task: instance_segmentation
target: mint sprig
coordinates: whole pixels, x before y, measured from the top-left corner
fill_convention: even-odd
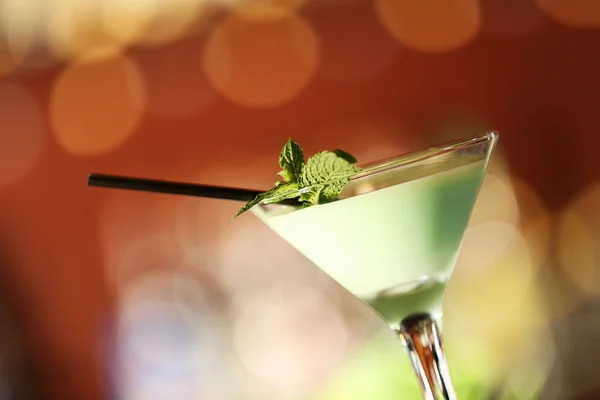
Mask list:
[[[305,202],[304,206],[307,207],[306,203],[313,205],[329,202],[335,200],[349,181],[351,175],[358,171],[358,167],[348,160],[346,155],[352,157],[355,163],[357,161],[346,152],[342,158],[334,152],[322,151],[310,157],[303,169],[299,179],[299,187],[305,188],[310,187],[309,191],[301,195],[301,201]]]
[[[279,182],[274,188],[266,192],[264,192],[258,195],[252,200],[242,207],[237,213],[234,218],[240,215],[262,201],[264,201],[267,203],[274,203],[279,202],[283,200],[297,197],[298,188],[298,184],[295,182],[289,182],[283,183]]]
[[[290,138],[283,148],[279,158],[279,164],[282,169],[278,174],[281,175],[286,182],[295,182],[301,174],[304,164],[304,156],[302,148]]]
[[[304,207],[330,202],[336,199],[350,179],[352,175],[359,171],[359,167],[355,165],[357,161],[352,155],[342,150],[337,149],[333,151],[322,151],[311,156],[305,164],[302,148],[290,138],[282,149],[279,159],[279,164],[282,169],[278,174],[283,178],[283,182],[276,182],[274,188],[266,192],[260,194],[241,208],[234,218],[242,214],[260,202],[275,203],[288,199],[297,198]]]

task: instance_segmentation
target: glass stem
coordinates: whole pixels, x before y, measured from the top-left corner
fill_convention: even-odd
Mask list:
[[[457,400],[451,381],[442,345],[441,335],[434,319],[428,314],[417,314],[404,319],[401,323],[398,332],[399,336],[403,343],[416,373],[425,400]]]

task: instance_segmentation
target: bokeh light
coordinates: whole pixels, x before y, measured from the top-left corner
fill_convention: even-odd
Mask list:
[[[175,293],[178,281],[190,284],[190,276],[167,273],[154,273],[141,278],[131,285],[120,301],[120,305],[116,349],[117,371],[116,378],[119,397],[127,400],[172,398],[176,399],[203,398],[208,394],[214,394],[215,387],[219,386],[222,362],[219,354],[222,344],[217,333],[219,329],[212,312],[203,299],[197,296],[194,304],[186,304],[186,312],[182,312],[181,303]],[[202,288],[196,285],[193,290],[201,294]],[[221,397],[227,388],[221,388]]]
[[[9,0],[0,3],[0,37],[4,36],[9,53],[14,61],[22,70],[48,67],[54,65],[59,61],[51,49],[52,39],[52,19],[54,15],[53,2],[43,2],[36,0],[13,1]]]
[[[464,324],[474,324],[478,326],[488,326],[509,315],[522,306],[532,285],[533,267],[529,257],[527,245],[516,226],[503,222],[487,222],[467,228],[456,268],[448,285],[444,301],[445,315]]]
[[[187,40],[178,42],[159,49],[139,49],[133,56],[138,62],[141,71],[145,79],[148,97],[148,112],[163,117],[180,117],[191,116],[209,105],[216,97],[216,93],[204,74],[200,57],[202,49],[196,42]]]
[[[513,226],[517,224],[519,217],[519,209],[516,197],[510,181],[510,176],[497,174],[490,171],[485,178],[481,188],[471,217],[470,224],[473,225],[487,221],[500,221],[505,222]]]
[[[0,50],[4,39],[7,49],[14,63],[19,66],[21,70],[48,67],[57,63],[58,61],[50,48],[52,32],[50,28],[54,9],[52,2],[44,2],[36,0],[15,1],[9,0],[0,2],[0,38]],[[2,67],[0,62],[0,77]]]
[[[288,395],[305,391],[315,385],[327,375],[343,357],[346,347],[345,324],[336,306],[316,288],[306,285],[291,285],[277,285],[253,298],[239,314],[235,323],[235,346],[242,362],[246,368],[262,381],[268,382],[271,388],[278,388]]]
[[[152,0],[145,0],[152,11],[152,17],[146,25],[146,29],[143,30],[143,35],[138,38],[137,43],[140,45],[163,45],[181,39],[188,34],[193,28],[195,23],[201,16],[204,9],[205,0],[172,0],[168,1]]]
[[[155,0],[138,0],[132,1],[110,0],[104,0],[99,5],[99,15],[101,27],[105,30],[108,35],[124,43],[133,43],[139,39],[145,33],[156,10],[157,5]]]
[[[338,6],[322,7],[316,11],[310,20],[320,34],[322,46],[322,57],[318,73],[331,80],[349,81],[363,80],[375,77],[385,72],[398,57],[401,47],[382,27],[373,11],[365,12],[362,4],[355,5],[349,4],[342,8]],[[335,15],[336,21],[332,24],[331,15]]]
[[[132,60],[122,56],[95,62],[74,63],[66,67],[56,79],[50,99],[50,113],[52,126],[56,139],[63,149],[72,155],[99,155],[115,150],[134,134],[145,109],[146,98],[144,83],[138,68]]]
[[[534,326],[528,321],[527,311],[531,310],[527,307],[521,312],[516,313],[494,326],[484,330],[470,330],[459,325],[452,326],[445,335],[450,365],[458,391],[461,387],[464,391],[461,398],[469,398],[473,400],[492,397],[489,393],[471,393],[486,387],[493,388],[497,399],[518,399],[529,400],[538,399],[549,378],[555,362],[555,345],[547,326]]]
[[[11,52],[20,62],[32,67],[46,66],[59,60],[94,60],[115,57],[131,45],[162,45],[179,39],[190,33],[204,8],[205,2],[201,0],[178,0],[166,2],[154,0],[141,0],[131,1],[109,0],[98,2],[83,2],[75,0],[58,0],[51,2],[41,2],[37,0],[9,1],[0,4],[0,26],[4,32]]]
[[[600,295],[600,260],[598,248],[600,239],[596,234],[600,228],[600,213],[597,208],[600,203],[600,184],[596,183],[577,196],[558,216],[557,227],[557,239],[558,245],[557,256],[559,265],[567,277],[584,293],[590,295]]]
[[[573,311],[582,301],[582,297],[571,287],[571,283],[562,276],[556,274],[551,267],[556,255],[556,246],[551,247],[555,234],[556,216],[550,212],[533,186],[519,177],[512,177],[512,184],[518,201],[520,214],[519,229],[526,241],[529,251],[529,255],[533,265],[537,270],[538,279],[544,291],[544,316],[549,319],[561,318]]]
[[[482,399],[490,396],[470,392],[478,388],[493,388],[499,399],[537,399],[552,371],[555,361],[555,343],[548,327],[532,316],[539,312],[531,298],[525,298],[522,308],[508,315],[487,327],[477,327],[459,322],[452,317],[444,317],[444,338],[451,371],[457,390],[464,389],[461,398]]]
[[[554,385],[560,385],[560,374],[555,373],[551,376],[555,364],[556,354],[556,346],[550,331],[545,327],[537,329],[527,325],[528,332],[524,334],[519,342],[508,343],[510,353],[517,353],[518,355],[514,357],[506,377],[507,387],[511,392],[507,397],[521,399],[536,399],[540,398],[541,392],[548,380],[552,379]],[[552,393],[558,393],[558,386]]]
[[[36,98],[25,88],[17,83],[5,82],[0,82],[0,187],[11,183],[25,174],[34,166],[44,148],[46,131],[44,117],[42,109]]]
[[[319,45],[317,36],[309,25],[302,18],[290,13],[273,18],[250,18],[240,13],[233,13],[217,26],[211,34],[206,44],[204,56],[204,66],[209,80],[220,93],[234,103],[248,107],[265,108],[276,107],[288,102],[298,95],[308,85],[316,70],[319,58]]]
[[[116,57],[120,54],[129,43],[125,37],[118,37],[109,34],[102,23],[102,10],[99,2],[83,2],[75,0],[56,0],[48,11],[48,30],[47,34],[50,46],[54,54],[61,59],[82,60],[99,60]]]
[[[375,0],[375,4],[378,15],[383,25],[393,37],[406,46],[419,51],[436,53],[453,51],[465,45],[473,39],[479,32],[481,25],[480,5],[478,0],[425,0],[421,1],[401,0]]]
[[[540,8],[548,14],[552,18],[558,22],[571,27],[578,28],[595,28],[600,26],[600,2],[593,0],[535,0]]]
[[[197,330],[202,331],[202,327],[194,324],[197,319],[210,319],[216,323],[217,316],[202,282],[194,275],[190,269],[182,268],[170,269],[165,268],[146,271],[130,281],[124,286],[124,290],[119,298],[120,305],[123,310],[127,310],[129,306],[133,306],[146,302],[161,302],[172,303],[183,320],[189,322],[190,330]]]
[[[0,77],[10,72],[23,62],[26,56],[32,49],[36,35],[37,25],[40,21],[40,15],[45,11],[45,7],[34,0],[25,0],[19,3],[9,1],[0,3]]]

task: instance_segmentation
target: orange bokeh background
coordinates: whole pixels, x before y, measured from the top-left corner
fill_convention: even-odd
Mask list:
[[[159,12],[157,2],[140,2],[140,9],[112,0],[109,10],[85,9],[65,0],[21,8],[9,0],[0,16],[0,264],[7,300],[16,318],[21,345],[35,369],[35,381],[45,399],[107,399],[111,390],[106,382],[107,352],[102,348],[129,285],[150,271],[168,271],[171,266],[208,265],[191,273],[206,288],[205,304],[221,304],[232,289],[211,283],[223,243],[228,243],[235,203],[86,188],[87,173],[98,172],[266,189],[275,179],[277,153],[290,135],[309,153],[339,146],[366,162],[489,129],[500,131],[502,152],[524,221],[521,230],[537,263],[551,271],[553,311],[562,318],[577,309],[586,298],[600,295],[599,223],[600,137],[596,131],[600,95],[600,7],[596,1],[530,0],[465,0],[443,1],[368,0],[223,2],[179,1]],[[280,375],[281,385],[308,385],[315,377],[295,381],[298,371]],[[260,264],[260,255],[239,244],[249,263]],[[265,382],[253,395],[232,398],[271,398]],[[310,314],[315,305],[308,302],[289,306]],[[267,326],[280,317],[276,314],[259,319]],[[295,337],[289,336],[290,357],[303,358],[292,351]],[[334,367],[327,363],[312,366],[314,372]],[[237,277],[242,267],[220,272]],[[257,355],[241,350],[242,362]],[[263,359],[264,372],[275,368]],[[341,346],[330,363],[343,356]],[[299,298],[316,296],[299,290]],[[246,309],[241,318],[255,318]]]

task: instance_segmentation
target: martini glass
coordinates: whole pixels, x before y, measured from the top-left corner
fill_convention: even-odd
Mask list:
[[[442,345],[441,335],[442,301],[446,285],[454,268],[462,240],[497,139],[495,132],[364,166],[362,170],[353,176],[336,201],[306,208],[288,204],[271,203],[266,199],[252,210],[263,222],[348,291],[371,307],[401,339],[413,366],[425,400],[456,399]]]

